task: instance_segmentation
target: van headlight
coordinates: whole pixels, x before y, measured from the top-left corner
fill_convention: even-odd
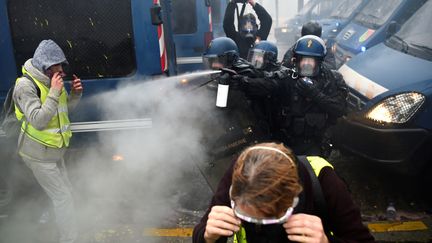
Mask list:
[[[417,111],[421,107],[425,100],[425,96],[419,93],[413,92],[409,92],[386,98],[377,105],[370,111],[366,114],[366,118],[380,123],[395,123],[399,124],[407,122]]]

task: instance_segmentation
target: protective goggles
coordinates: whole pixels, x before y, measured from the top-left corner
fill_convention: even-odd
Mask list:
[[[232,199],[231,201],[231,206],[234,212],[235,216],[244,221],[250,223],[262,225],[278,224],[282,224],[286,222],[291,215],[293,214],[294,208],[298,205],[299,199],[298,197],[295,197],[293,201],[293,205],[287,209],[286,213],[281,217],[279,218],[265,218],[261,219],[255,218],[248,216],[241,212],[236,208],[235,203]]]

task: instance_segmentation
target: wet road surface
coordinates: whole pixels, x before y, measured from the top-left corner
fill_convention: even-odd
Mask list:
[[[144,191],[133,194],[114,194],[93,194],[93,199],[86,195],[77,196],[78,219],[81,233],[80,242],[87,243],[105,242],[109,243],[120,242],[126,243],[133,242],[191,242],[192,229],[204,213],[212,194],[211,186],[202,173],[209,174],[218,170],[222,171],[226,165],[204,164],[199,166],[191,164],[191,171],[183,172],[180,178],[176,178],[177,184],[161,195],[149,195]],[[374,233],[375,238],[381,242],[430,242],[432,238],[432,222],[430,212],[430,208],[426,202],[424,195],[428,193],[426,187],[420,188],[418,182],[411,177],[405,177],[377,168],[375,164],[370,164],[357,157],[344,155],[334,152],[329,160],[333,163],[336,171],[346,182],[356,203],[361,207],[364,221]],[[0,233],[2,243],[23,242],[55,242],[56,234],[52,213],[47,223],[41,223],[39,217],[42,211],[50,207],[42,207],[47,201],[30,200],[26,199],[14,206],[14,212],[6,217],[1,218]],[[396,210],[396,221],[388,221],[386,217],[386,209],[390,201],[394,203]],[[146,186],[134,185],[137,191]],[[223,163],[229,163],[229,159]]]

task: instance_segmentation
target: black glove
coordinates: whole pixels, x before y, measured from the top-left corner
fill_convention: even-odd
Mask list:
[[[268,72],[264,71],[264,77],[268,78],[272,78],[283,79],[291,77],[294,71],[294,70],[282,66],[279,70],[275,71]]]
[[[296,80],[295,87],[299,92],[302,95],[308,98],[310,98],[312,99],[318,96],[320,92],[315,82],[308,78],[300,78]]]
[[[217,80],[219,84],[228,85],[230,85],[231,81],[231,76],[227,73],[223,73],[223,74],[219,76]]]
[[[238,74],[244,76],[250,77],[252,78],[257,76],[255,70],[254,70],[251,68],[245,68],[247,69],[242,69],[238,71]]]
[[[241,90],[245,87],[245,82],[246,84],[248,76],[238,75],[234,75],[230,77],[232,78],[231,79],[230,86],[231,87],[234,89]]]

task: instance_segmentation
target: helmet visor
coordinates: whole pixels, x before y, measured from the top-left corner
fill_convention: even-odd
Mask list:
[[[203,58],[203,63],[206,69],[209,69],[218,70],[227,66],[227,60],[225,55],[221,56],[213,55],[204,55]]]
[[[264,68],[265,64],[265,51],[257,49],[251,49],[249,52],[248,56],[248,60],[255,68],[260,69]]]

